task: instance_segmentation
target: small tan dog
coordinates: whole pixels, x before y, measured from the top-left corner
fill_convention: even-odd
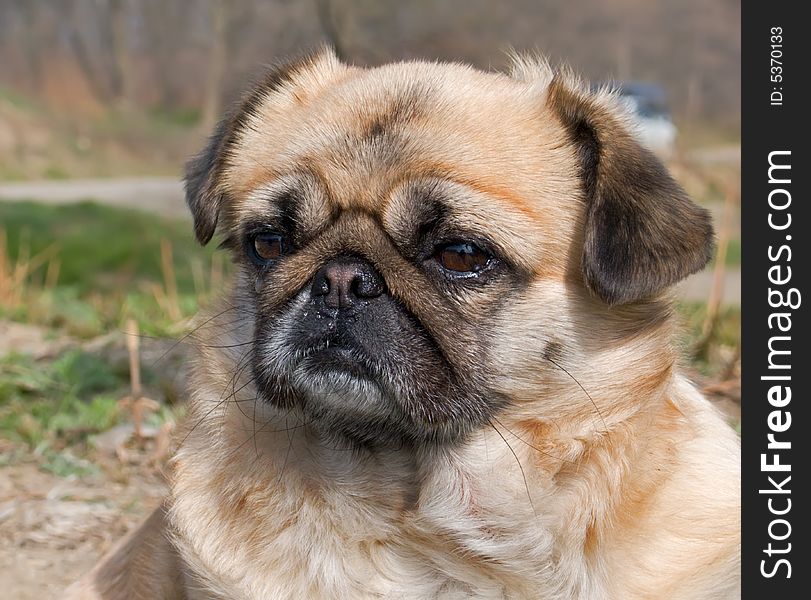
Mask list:
[[[735,598],[740,595],[739,439],[710,405],[678,372],[668,287],[704,266],[713,251],[710,219],[634,139],[612,94],[590,91],[569,74],[554,71],[541,61],[518,59],[510,76],[450,64],[411,62],[366,69],[347,66],[325,51],[273,70],[224,121],[187,173],[187,197],[201,243],[219,232],[239,268],[233,295],[199,329],[187,431],[172,464],[172,493],[166,504],[69,591],[76,598],[360,599],[364,598],[677,599]]]

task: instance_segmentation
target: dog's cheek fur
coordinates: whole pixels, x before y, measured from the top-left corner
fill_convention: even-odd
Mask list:
[[[645,403],[657,399],[657,393],[671,377],[675,353],[668,340],[672,332],[669,307],[658,302],[609,308],[580,287],[563,281],[537,280],[530,285],[515,300],[503,308],[492,323],[490,358],[501,367],[494,389],[509,399],[509,410],[504,418],[516,423],[523,422],[567,427],[576,423],[579,435],[585,438],[594,436],[643,408]]]

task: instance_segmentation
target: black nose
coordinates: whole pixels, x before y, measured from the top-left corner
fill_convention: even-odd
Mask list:
[[[376,298],[383,294],[385,288],[382,277],[368,261],[357,257],[338,257],[321,267],[314,277],[311,292],[311,296],[315,299],[320,299],[330,308],[343,308],[352,306],[360,300]]]

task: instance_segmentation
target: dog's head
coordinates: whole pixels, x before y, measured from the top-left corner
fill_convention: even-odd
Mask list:
[[[205,150],[187,166],[186,189],[198,239],[206,244],[217,230],[238,264],[240,293],[250,307],[253,331],[251,358],[257,392],[266,403],[284,410],[300,409],[315,428],[363,444],[453,442],[507,410],[563,411],[594,410],[589,400],[543,402],[543,387],[598,353],[624,347],[661,321],[667,309],[659,299],[665,289],[705,265],[712,251],[709,215],[692,203],[656,159],[636,142],[609,93],[591,93],[570,76],[552,71],[545,64],[519,61],[512,75],[485,73],[461,65],[414,62],[364,69],[343,65],[328,51],[271,70],[218,127]]]

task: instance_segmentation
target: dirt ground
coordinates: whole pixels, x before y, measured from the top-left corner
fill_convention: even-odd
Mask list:
[[[22,460],[0,468],[0,591],[0,597],[18,600],[38,600],[55,597],[69,584],[92,567],[99,557],[122,535],[133,528],[153,509],[158,505],[166,492],[165,480],[158,469],[145,467],[146,452],[131,457],[130,464],[122,464],[116,456],[99,456],[92,459],[99,468],[98,473],[80,478],[58,476],[42,471],[34,460]],[[0,455],[11,452],[11,448],[0,448]]]
[[[95,437],[93,446],[78,446],[67,450],[77,466],[86,467],[87,475],[58,475],[43,468],[43,457],[18,443],[14,444],[0,434],[0,599],[31,600],[57,597],[66,586],[90,569],[114,542],[136,526],[161,502],[168,489],[163,472],[166,452],[156,461],[156,441],[153,437],[134,441],[132,424],[123,423]],[[60,335],[55,336],[40,327],[0,320],[0,357],[12,350],[40,358],[54,355],[65,349],[77,346],[77,341]],[[157,356],[174,361],[172,341],[156,340],[147,342],[142,349],[144,360],[154,361]],[[119,333],[111,345],[103,338],[82,345],[88,350],[91,346],[103,346],[105,356],[126,353]]]

